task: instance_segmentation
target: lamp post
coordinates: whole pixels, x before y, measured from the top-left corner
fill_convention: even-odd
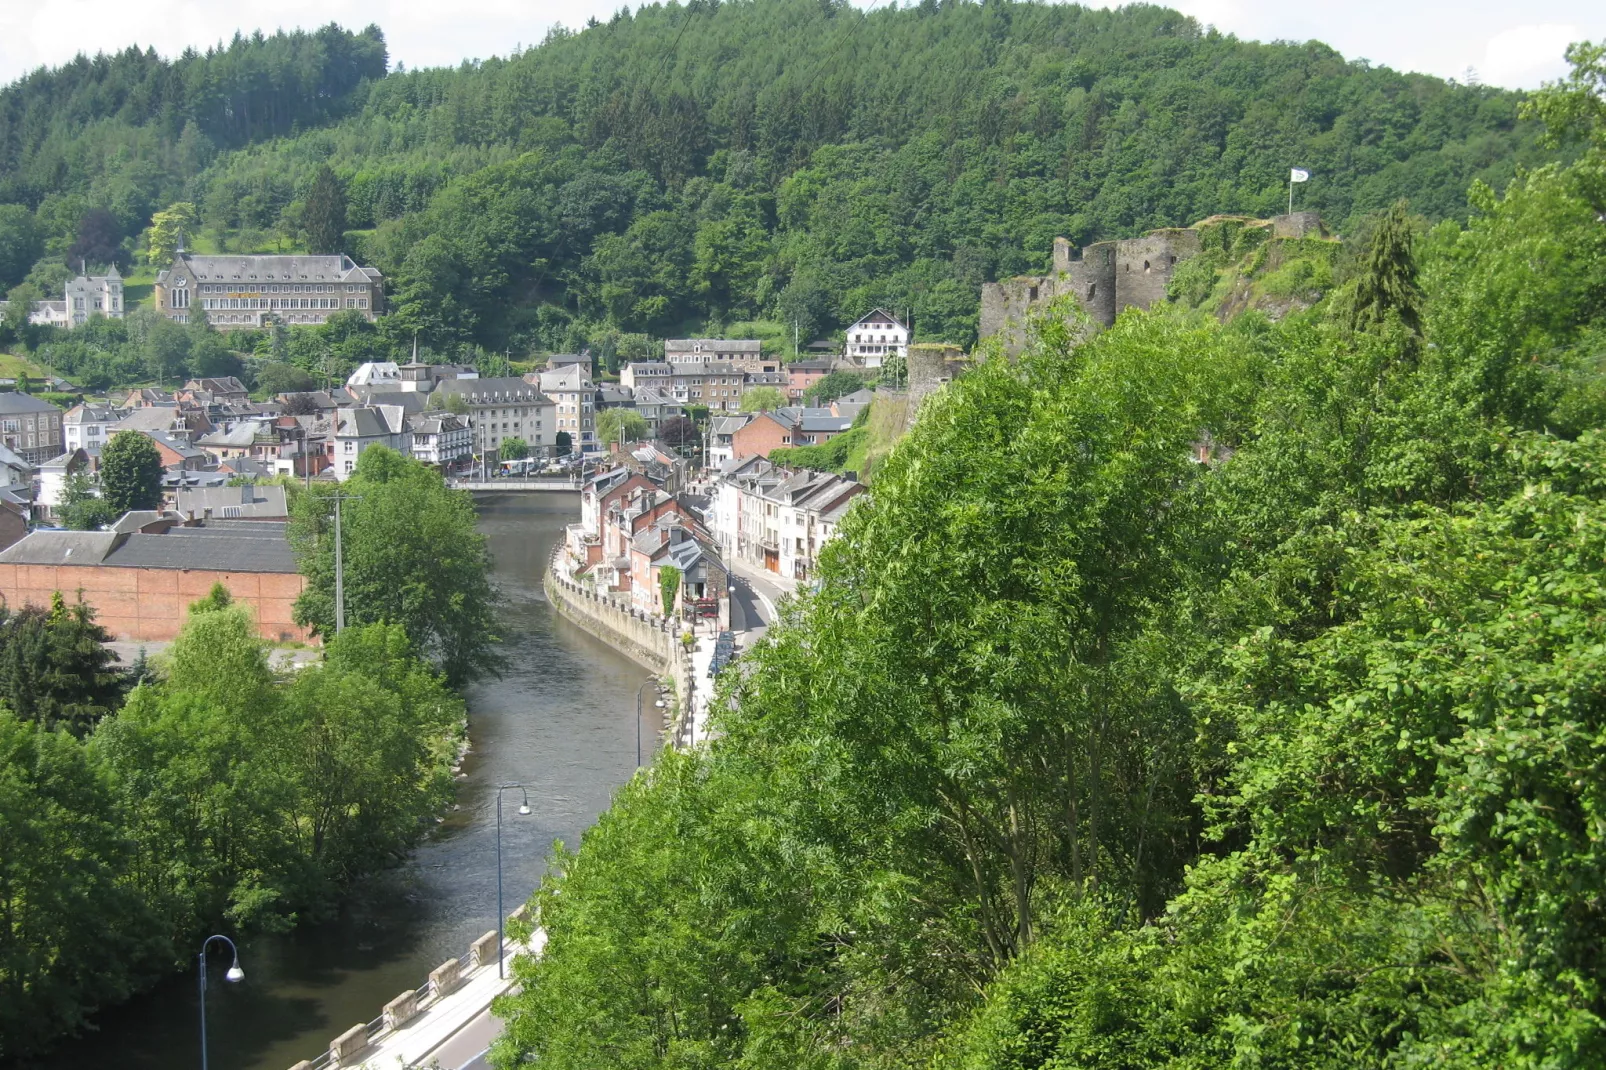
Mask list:
[[[232,965],[225,973],[226,982],[235,983],[244,980],[244,973],[239,964],[238,950],[228,937],[220,935],[212,935],[204,941],[198,956],[199,972],[201,1069],[207,1070],[208,1059],[206,1025],[207,951],[213,941],[220,941],[227,945],[233,957]]]
[[[640,767],[642,763],[642,740],[641,725],[643,714],[643,706],[644,692],[647,687],[657,683],[656,678],[649,678],[638,688],[637,699],[636,740],[636,767]],[[666,705],[661,697],[655,701],[655,708],[662,709]]]
[[[502,791],[517,788],[521,791],[523,798],[517,812],[521,817],[531,814],[527,791],[523,785],[518,783],[498,785],[496,797],[497,888],[498,950],[498,970],[499,978],[504,977],[503,956],[503,936],[505,920],[503,904],[501,829],[502,825]]]

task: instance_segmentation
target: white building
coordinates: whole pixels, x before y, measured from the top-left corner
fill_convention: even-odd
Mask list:
[[[890,314],[878,308],[847,328],[844,354],[848,359],[870,368],[880,367],[887,356],[906,356],[909,334],[907,327]]]
[[[401,377],[398,363],[391,361],[384,362],[364,362],[348,378],[345,384],[349,387],[364,387],[380,389],[400,389]]]
[[[333,472],[341,482],[351,477],[361,453],[374,446],[382,445],[406,455],[410,454],[410,435],[406,427],[407,413],[401,405],[374,405],[338,409],[335,423]]]
[[[428,412],[413,415],[410,419],[411,443],[412,456],[425,463],[447,469],[469,462],[473,455],[473,431],[464,420],[451,413]]]
[[[594,454],[601,451],[594,432],[595,416],[595,387],[589,375],[581,365],[571,364],[558,369],[530,374],[537,378],[540,391],[550,397],[555,404],[556,431],[569,433],[572,449],[583,454]]]
[[[62,416],[63,446],[69,452],[76,449],[98,450],[109,440],[111,427],[118,424],[126,414],[110,405],[81,404],[70,409]]]
[[[501,443],[510,438],[522,439],[535,455],[551,451],[556,439],[558,419],[554,415],[555,401],[546,395],[533,383],[517,377],[446,379],[438,384],[434,396],[446,403],[449,410],[454,403],[468,418],[472,430],[472,455],[490,462],[499,452]]]
[[[81,275],[65,283],[65,312],[69,328],[83,325],[90,316],[98,315],[114,319],[124,319],[123,280],[114,265],[106,276],[89,276]]]
[[[714,486],[708,517],[727,560],[741,559],[755,566],[801,581],[813,578],[820,548],[834,536],[839,522],[865,487],[861,484],[830,473],[780,468],[759,457],[724,464]]]

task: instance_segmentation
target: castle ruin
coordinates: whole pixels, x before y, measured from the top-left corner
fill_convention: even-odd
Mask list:
[[[1054,239],[1052,274],[1044,276],[1020,276],[982,286],[979,337],[1001,336],[1005,354],[1016,355],[1025,347],[1027,317],[1061,296],[1073,296],[1092,320],[1102,327],[1112,326],[1119,312],[1128,307],[1147,309],[1166,299],[1175,266],[1202,251],[1201,230],[1214,220],[1208,220],[1189,228],[1168,228],[1152,231],[1142,237],[1092,243],[1073,258],[1071,242],[1064,238]],[[1248,221],[1248,225],[1270,229],[1270,237],[1298,239],[1327,236],[1319,214],[1308,210],[1261,221]]]

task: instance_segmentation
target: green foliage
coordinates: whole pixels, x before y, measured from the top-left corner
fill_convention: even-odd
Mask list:
[[[744,391],[741,397],[741,412],[766,412],[786,406],[786,397],[779,388],[771,386],[758,386]]]
[[[59,512],[61,521],[65,527],[74,530],[96,530],[115,522],[120,515],[108,502],[96,495],[86,473],[82,470],[71,473],[65,480]]]
[[[659,571],[659,584],[664,616],[668,617],[673,615],[676,600],[680,589],[681,572],[676,566],[664,566]]]
[[[62,728],[78,736],[86,735],[97,722],[121,705],[124,679],[111,667],[116,659],[104,645],[111,636],[94,621],[91,607],[80,601],[68,606],[60,592],[55,592],[48,611],[32,605],[0,618],[0,698],[14,716],[49,729]]]
[[[138,432],[124,431],[113,436],[102,451],[100,474],[101,494],[108,506],[120,517],[126,511],[155,509],[160,506],[163,468],[160,455],[150,438]]]
[[[500,460],[517,460],[527,458],[530,453],[529,446],[523,439],[516,437],[510,437],[501,441],[498,453]]]
[[[866,427],[855,427],[820,444],[796,447],[782,447],[772,451],[768,459],[773,463],[784,466],[840,473],[847,469],[849,457],[862,446],[869,433]]]
[[[346,198],[339,179],[328,165],[324,163],[315,172],[305,195],[301,216],[301,225],[308,251],[317,254],[331,254],[344,252],[343,241],[347,223]]]
[[[1419,334],[1421,327],[1421,297],[1405,201],[1395,203],[1382,218],[1373,233],[1371,244],[1357,277],[1351,313],[1351,325],[1357,329],[1375,329],[1384,326],[1391,317],[1396,317],[1407,330]]]
[[[164,267],[170,264],[181,241],[186,234],[194,235],[198,221],[198,213],[195,205],[188,202],[177,202],[152,216],[147,238],[147,261],[153,266]]]
[[[572,438],[569,432],[560,430],[556,433],[554,449],[558,456],[565,456],[570,453],[573,447],[573,443]]]
[[[0,204],[0,289],[8,289],[22,282],[42,250],[42,242],[34,215],[26,206],[14,204]]]
[[[449,683],[457,685],[498,667],[494,613],[497,597],[489,579],[490,563],[484,537],[475,528],[476,514],[469,494],[448,489],[439,472],[380,446],[362,453],[352,477],[337,487],[315,486],[295,501],[289,536],[308,586],[295,602],[295,619],[327,637],[334,634],[334,546],[332,493],[353,495],[341,505],[347,624],[387,623],[400,626],[418,651],[442,669]]]
[[[647,437],[649,430],[648,421],[632,409],[615,407],[603,410],[596,418],[595,428],[598,441],[606,444],[637,441]]]
[[[316,381],[302,369],[288,363],[270,362],[258,369],[255,378],[256,391],[266,397],[274,397],[283,394],[303,393],[316,389]]]
[[[806,404],[812,406],[824,406],[840,397],[863,389],[866,384],[865,377],[853,371],[838,370],[827,373],[805,391],[804,399]]]
[[[1584,422],[1599,397],[1606,255],[1597,216],[1602,163],[1590,156],[1527,174],[1500,196],[1475,188],[1478,215],[1406,247],[1399,212],[1350,275],[1364,329],[1352,330],[1349,307],[1230,319],[1131,312],[1089,339],[1059,320],[1040,321],[1018,361],[986,360],[931,399],[822,552],[817,589],[800,594],[721,685],[714,741],[633,781],[573,855],[560,855],[537,899],[549,941],[540,960],[521,959],[495,1063],[566,1068],[714,1066],[990,1070],[1150,1067],[1593,1067],[1604,1059],[1601,881],[1606,705],[1606,436]],[[1351,268],[1244,240],[1248,228],[1213,247],[1271,278],[1299,260]],[[1562,398],[1581,421],[1562,438],[1549,430]],[[1417,300],[1420,332],[1401,311]]]

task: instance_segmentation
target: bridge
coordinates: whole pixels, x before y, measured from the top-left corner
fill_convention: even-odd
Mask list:
[[[524,478],[514,477],[483,479],[469,477],[449,480],[448,485],[453,488],[477,493],[500,492],[552,492],[577,493],[583,488],[583,480],[567,478]]]

